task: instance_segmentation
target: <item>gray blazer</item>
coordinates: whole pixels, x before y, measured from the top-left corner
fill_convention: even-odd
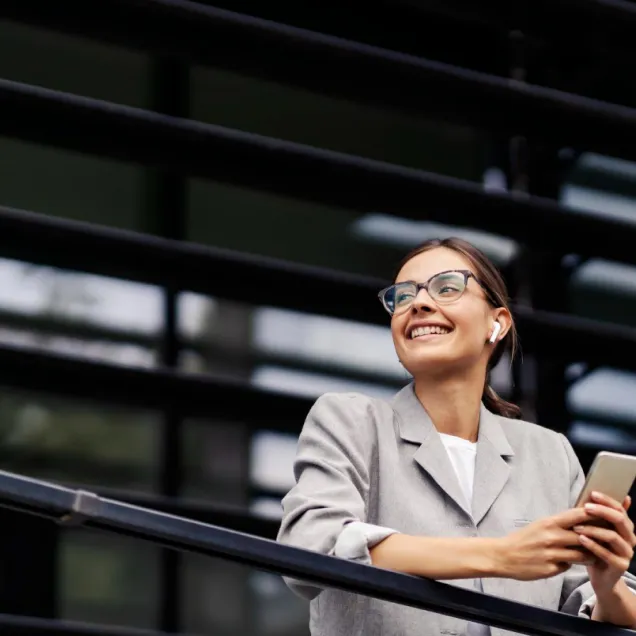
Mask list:
[[[297,483],[283,500],[284,515],[278,538],[279,542],[332,555],[336,541],[347,522],[361,521],[398,530],[406,534],[453,537],[496,537],[505,535],[534,520],[566,510],[573,505],[584,481],[582,469],[569,442],[563,435],[527,422],[508,419],[492,414],[482,405],[476,459],[472,510],[467,509],[458,480],[436,429],[415,395],[412,384],[404,388],[390,402],[357,394],[327,394],[318,399],[308,416],[299,439],[294,471]],[[287,580],[289,587],[311,601],[310,626],[313,636],[404,636],[465,635],[467,623],[457,619],[331,589],[323,590],[298,581]],[[593,603],[593,592],[583,566],[573,566],[566,574],[531,582],[494,578],[482,580],[485,593],[546,608],[586,616]],[[448,581],[448,584],[473,589],[474,580]],[[511,632],[492,627],[492,636],[502,636]],[[636,588],[633,577],[626,577],[631,588]]]

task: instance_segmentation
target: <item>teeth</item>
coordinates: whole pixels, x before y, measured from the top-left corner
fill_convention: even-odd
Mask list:
[[[420,336],[424,336],[433,334],[437,334],[441,335],[449,333],[450,330],[444,327],[436,326],[427,326],[423,327],[419,327],[412,330],[410,336],[412,339]]]

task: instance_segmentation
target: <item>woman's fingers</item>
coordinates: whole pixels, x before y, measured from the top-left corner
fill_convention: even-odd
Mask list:
[[[605,502],[600,504],[589,503],[584,506],[588,513],[609,523],[632,548],[636,545],[636,536],[634,533],[634,524],[627,515],[623,505],[610,498],[593,492],[593,499]]]
[[[594,540],[594,541],[606,544],[614,554],[631,559],[633,551],[632,547],[619,533],[612,529],[599,527],[590,525],[576,526],[573,530],[580,536],[585,536]]]
[[[581,545],[598,559],[604,562],[611,567],[621,572],[626,571],[629,566],[630,558],[626,556],[620,556],[598,543],[593,539],[586,535],[580,535],[580,539]]]
[[[599,492],[595,491],[591,493],[591,497],[593,501],[600,504],[608,507],[618,511],[622,513],[624,510],[623,504],[612,498]]]
[[[565,548],[550,550],[549,557],[549,561],[556,563],[579,564],[587,564],[592,560],[589,553],[585,549]]]

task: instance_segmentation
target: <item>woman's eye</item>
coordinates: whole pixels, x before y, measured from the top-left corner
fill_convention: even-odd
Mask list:
[[[413,294],[407,292],[403,292],[396,295],[396,301],[398,304],[409,301],[413,298]]]
[[[442,287],[441,287],[439,291],[440,294],[449,293],[453,293],[459,291],[457,288],[451,285],[446,285]]]

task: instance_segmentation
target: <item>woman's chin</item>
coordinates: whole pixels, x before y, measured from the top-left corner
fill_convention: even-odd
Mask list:
[[[429,349],[423,350],[416,352],[411,352],[407,359],[403,359],[403,365],[413,376],[434,373],[455,367],[457,363],[457,359],[451,352],[438,348],[434,349]]]

